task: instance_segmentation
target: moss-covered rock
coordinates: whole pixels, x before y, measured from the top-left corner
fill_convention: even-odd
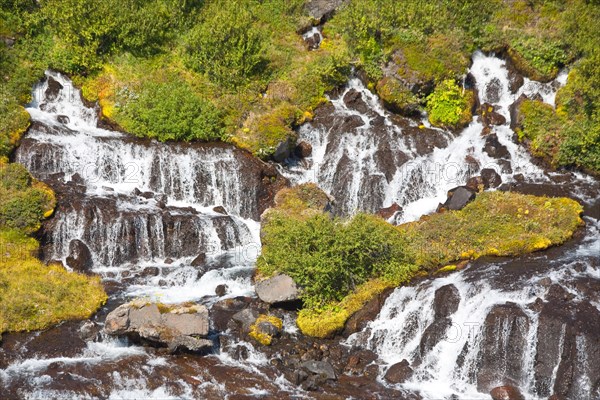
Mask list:
[[[473,91],[459,87],[454,80],[445,80],[435,88],[434,92],[427,98],[427,103],[426,108],[429,116],[429,120],[432,125],[457,130],[469,124],[472,119],[472,113],[475,103],[475,95]]]
[[[418,97],[414,94],[399,80],[393,77],[385,77],[377,83],[376,88],[377,93],[387,108],[402,115],[409,116],[418,116],[420,113],[419,101]]]
[[[283,324],[282,320],[274,316],[270,315],[260,314],[254,323],[250,327],[248,335],[259,343],[266,346],[270,345],[274,337],[278,336],[282,330]]]

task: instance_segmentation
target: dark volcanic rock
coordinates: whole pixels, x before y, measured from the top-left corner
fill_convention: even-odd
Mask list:
[[[441,341],[446,337],[446,333],[448,329],[452,325],[451,318],[438,318],[431,324],[426,328],[421,337],[419,348],[420,356],[423,357]]]
[[[466,206],[469,202],[473,201],[476,197],[476,192],[472,189],[467,186],[461,186],[451,189],[448,193],[448,197],[445,203],[440,205],[437,211],[439,212],[445,210],[460,210]]]
[[[485,126],[498,125],[504,125],[506,122],[506,118],[495,110],[495,107],[488,103],[484,103],[480,108],[479,112],[481,116],[482,121]]]
[[[512,386],[501,386],[493,389],[490,393],[492,400],[525,400],[523,396],[517,388]]]
[[[488,168],[484,168],[480,173],[485,188],[495,188],[499,187],[502,183],[501,177],[494,169]]]
[[[527,337],[530,323],[529,318],[519,306],[513,303],[505,303],[507,304],[494,306],[487,316],[483,328],[483,336],[480,349],[480,367],[477,373],[477,386],[479,391],[488,392],[495,387],[498,382],[509,384],[515,382],[520,382],[522,377],[530,371],[525,371],[524,357],[527,351]]]
[[[507,148],[499,142],[498,138],[496,134],[491,134],[486,136],[486,139],[483,151],[487,153],[490,157],[498,159],[510,159],[510,154]]]
[[[524,83],[524,79],[523,75],[518,72],[513,63],[510,57],[507,57],[506,64],[505,64],[508,71],[509,89],[512,94],[516,94],[521,87],[522,87]]]
[[[61,84],[53,78],[54,77],[49,76],[47,82],[47,88],[45,92],[45,94],[46,100],[50,102],[55,101],[63,88],[62,84]]]
[[[461,298],[458,290],[455,285],[450,284],[442,287],[436,290],[434,298],[434,306],[435,318],[443,318],[448,317],[456,312],[458,308]]]
[[[387,382],[394,384],[399,384],[403,383],[411,378],[413,374],[413,370],[410,366],[409,362],[405,359],[400,362],[393,365],[388,369],[384,377]]]
[[[510,120],[511,118],[510,127],[513,131],[522,126],[522,115],[520,111],[520,107],[523,102],[529,98],[523,93],[516,101],[509,106]]]
[[[66,260],[67,265],[75,271],[89,273],[93,266],[93,260],[92,255],[87,245],[80,240],[74,239],[69,244],[69,254]]]
[[[388,207],[382,208],[377,212],[378,215],[387,220],[393,216],[397,213],[402,211],[402,207],[397,204],[398,203],[393,203],[392,205]]]
[[[305,5],[307,14],[313,18],[320,23],[323,23],[330,18],[339,7],[348,2],[348,0],[311,0]]]
[[[394,290],[390,289],[382,292],[370,300],[358,311],[349,318],[346,322],[342,335],[346,337],[363,330],[369,322],[376,318],[388,297]]]
[[[363,114],[368,113],[369,107],[362,97],[361,93],[354,89],[351,89],[344,95],[343,100],[344,104],[350,109],[357,111]]]
[[[295,149],[295,153],[297,157],[304,158],[309,157],[312,153],[312,145],[309,143],[304,141],[300,141],[297,145]]]
[[[219,285],[215,288],[215,294],[220,297],[225,296],[227,293],[229,289],[227,285],[223,284]]]

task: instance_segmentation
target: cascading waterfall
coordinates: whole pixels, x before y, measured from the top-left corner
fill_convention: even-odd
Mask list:
[[[162,144],[98,128],[98,109],[84,104],[79,93],[62,74],[47,72],[47,79],[36,87],[29,111],[34,122],[14,157],[39,178],[52,184],[63,200],[42,236],[45,260],[66,260],[72,240],[80,240],[88,246],[94,262],[93,272],[122,285],[125,297],[148,296],[164,302],[213,301],[216,285],[224,283],[230,288],[226,297],[251,296],[253,264],[260,249],[259,222],[264,173],[258,161],[228,145]],[[406,359],[414,371],[412,377],[395,386],[428,399],[488,399],[491,387],[508,384],[519,387],[528,400],[542,400],[557,392],[566,399],[593,400],[600,398],[600,357],[592,321],[600,321],[600,299],[595,288],[600,280],[600,225],[597,219],[587,216],[585,237],[570,245],[513,260],[481,260],[452,275],[396,289],[386,301],[378,317],[345,343],[371,349],[379,355],[379,387],[392,386],[383,378],[393,364]],[[524,79],[523,85],[513,91],[504,60],[475,52],[470,70],[480,102],[490,104],[506,121],[483,136],[484,124],[476,118],[459,134],[430,127],[426,120],[410,121],[385,112],[378,99],[357,78],[317,112],[313,121],[300,127],[299,138],[312,146],[311,157],[287,160],[279,171],[294,183],[315,182],[336,198],[334,212],[347,216],[359,210],[373,212],[396,203],[403,209],[393,222],[412,221],[432,211],[446,199],[447,191],[487,167],[496,170],[505,182],[515,182],[514,175],[522,174],[525,181],[552,186],[554,175],[534,165],[525,150],[514,142],[509,106],[523,94],[554,104],[556,89],[566,82],[566,72],[548,85]],[[14,360],[0,372],[0,381],[31,398],[222,398],[242,387],[245,395],[268,398],[281,393],[311,398],[273,369],[268,358],[250,343],[240,342],[249,356],[243,361],[225,351],[216,357],[164,357],[123,341],[104,337],[84,343],[78,352],[57,356],[50,352]],[[599,182],[580,174],[570,174],[567,191],[591,208],[598,206]],[[499,155],[486,150],[491,132],[505,150]],[[287,333],[298,334],[291,318],[285,322]],[[193,261],[204,256],[204,264],[200,269]]]

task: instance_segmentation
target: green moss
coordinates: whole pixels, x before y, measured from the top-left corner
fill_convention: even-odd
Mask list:
[[[33,180],[26,169],[21,164],[8,164],[0,163],[0,229],[17,229],[29,234],[35,232],[39,229],[41,221],[51,215],[56,203],[53,191],[43,183]]]
[[[0,230],[0,332],[9,331],[27,331],[47,328],[51,325],[67,319],[81,319],[90,317],[107,299],[99,278],[69,272],[59,265],[45,266],[33,256],[38,250],[38,242],[14,230]]]
[[[483,192],[462,210],[436,214],[423,218],[417,222],[406,224],[397,228],[408,236],[409,249],[417,256],[417,264],[430,268],[436,268],[441,265],[446,265],[458,260],[476,258],[486,255],[497,256],[514,256],[544,249],[562,243],[571,237],[576,229],[583,224],[580,215],[583,209],[580,204],[573,200],[565,198],[550,198],[525,195],[509,192]]]
[[[452,80],[445,80],[435,88],[434,92],[427,98],[427,109],[429,116],[429,120],[432,125],[457,129],[466,125],[471,121],[472,117],[471,111],[474,103],[474,95],[472,91],[461,88]]]
[[[533,36],[529,36],[517,35],[511,42],[508,53],[511,58],[516,69],[526,76],[534,80],[545,82],[552,80],[556,77],[560,69],[565,65],[568,60],[568,56],[559,44]]]
[[[418,98],[396,79],[391,77],[385,77],[377,83],[376,89],[379,96],[388,108],[404,114],[412,114],[419,108],[419,102]]]

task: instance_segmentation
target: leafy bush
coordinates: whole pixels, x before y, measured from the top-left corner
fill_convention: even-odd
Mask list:
[[[19,164],[4,164],[0,163],[0,229],[17,229],[26,233],[32,233],[38,230],[40,226],[40,222],[46,217],[51,214],[55,204],[55,199],[52,190],[45,185],[37,181],[33,181],[25,167]]]
[[[253,13],[253,7],[248,7],[247,2],[213,1],[204,10],[202,20],[190,33],[187,43],[187,65],[194,70],[207,75],[214,82],[233,88],[245,83],[252,77],[265,69],[265,60],[262,54],[265,48],[266,34],[256,22],[257,18]]]
[[[445,80],[435,88],[434,92],[427,98],[427,104],[426,108],[429,114],[429,120],[433,125],[445,127],[456,128],[463,126],[469,123],[472,117],[471,110],[474,99],[473,93],[469,90],[465,90],[461,88],[452,80]]]
[[[269,216],[268,225],[264,228],[263,251],[257,265],[262,274],[270,274],[275,270],[290,275],[303,289],[303,301],[308,308],[319,308],[333,301],[338,301],[371,278],[377,276],[385,276],[402,281],[410,280],[412,268],[409,257],[404,250],[406,246],[402,237],[395,228],[378,217],[360,214],[346,222],[321,213],[311,216],[304,220],[291,219],[283,213],[275,213]]]
[[[185,81],[174,78],[166,82],[156,82],[152,81],[143,83],[138,90],[125,88],[118,96],[117,111],[124,128],[137,136],[154,138],[161,141],[172,140],[200,140],[207,141],[223,139],[223,122],[220,114],[213,104],[197,95]]]
[[[511,54],[516,67],[526,75],[535,80],[543,81],[547,81],[554,78],[558,73],[560,68],[564,66],[568,60],[568,55],[562,48],[560,43],[546,39],[546,40],[533,36],[528,36],[519,34],[511,42],[511,48],[508,53]]]

